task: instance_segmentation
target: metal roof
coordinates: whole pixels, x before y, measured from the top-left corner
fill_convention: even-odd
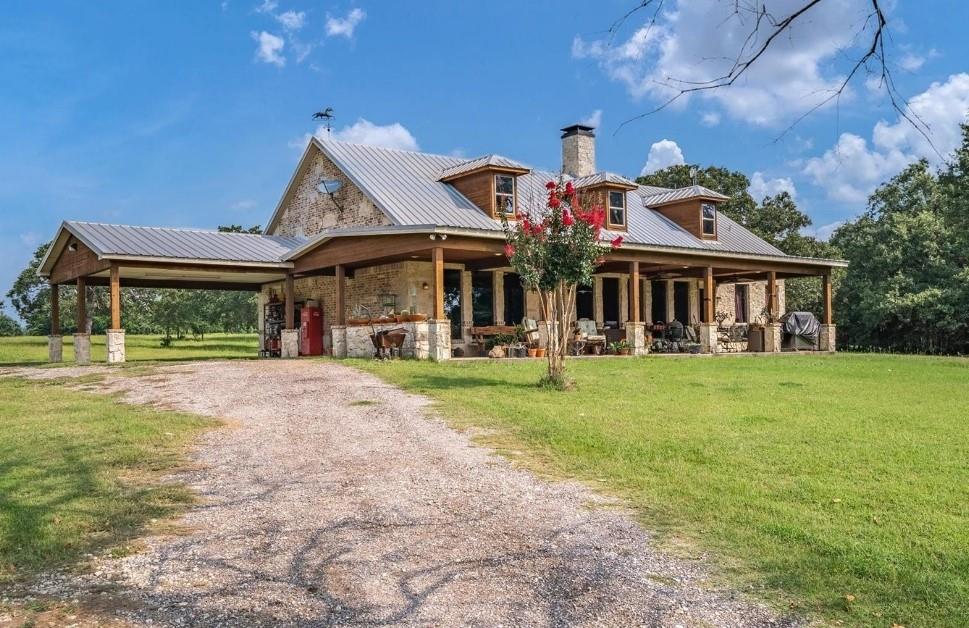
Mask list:
[[[636,183],[620,175],[609,172],[599,172],[594,174],[572,179],[573,184],[576,188],[580,188],[603,184],[612,184],[629,187],[638,187]]]
[[[495,154],[488,154],[444,169],[441,173],[440,179],[448,179],[467,172],[471,172],[486,167],[492,167],[526,171],[530,170],[529,167],[508,158]]]
[[[101,257],[144,257],[207,261],[261,263],[271,264],[282,263],[288,252],[304,242],[305,238],[236,233],[194,229],[148,227],[69,221],[62,225]]]
[[[684,200],[695,198],[708,198],[725,201],[730,198],[722,194],[699,185],[693,185],[687,187],[664,191],[647,196],[644,200],[647,206],[654,206]]]

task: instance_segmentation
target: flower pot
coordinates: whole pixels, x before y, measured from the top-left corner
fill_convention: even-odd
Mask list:
[[[623,349],[619,349],[618,354],[621,355],[626,356],[630,355],[630,349],[628,348],[621,348]]]
[[[529,358],[533,358],[537,357],[537,348],[530,348],[527,350],[527,354]]]
[[[536,357],[540,358],[544,358],[546,355],[546,350],[544,347],[540,347],[535,349],[536,353]]]
[[[409,315],[409,321],[414,322],[422,322],[428,319],[427,315],[423,314],[415,314],[417,313]]]

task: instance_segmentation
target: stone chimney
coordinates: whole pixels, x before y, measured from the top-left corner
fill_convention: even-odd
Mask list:
[[[582,177],[596,173],[595,158],[595,140],[594,127],[578,124],[562,128],[562,168],[564,173],[576,177]]]

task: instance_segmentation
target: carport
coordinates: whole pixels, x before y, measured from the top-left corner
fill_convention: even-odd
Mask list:
[[[259,291],[263,284],[285,280],[294,263],[283,260],[287,253],[305,241],[299,238],[201,230],[128,226],[68,221],[61,225],[53,243],[41,263],[38,273],[49,281],[51,288],[51,326],[49,340],[49,357],[51,362],[61,362],[63,358],[60,322],[59,286],[74,283],[78,290],[76,320],[78,332],[74,336],[75,361],[82,364],[90,362],[90,335],[87,331],[86,286],[110,286],[110,325],[107,331],[108,363],[125,362],[125,334],[122,323],[120,290],[122,286],[139,287]],[[293,320],[287,320],[287,329],[293,330]]]

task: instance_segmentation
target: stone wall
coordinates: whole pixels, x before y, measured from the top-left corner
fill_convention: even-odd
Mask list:
[[[735,292],[737,284],[718,284],[716,294],[715,313],[726,313],[727,317],[723,324],[732,324],[736,321]],[[762,313],[766,306],[766,282],[752,282],[741,284],[749,286],[748,301],[748,322],[753,322],[762,317]],[[780,313],[784,313],[784,295],[783,288],[779,281]]]
[[[295,184],[283,201],[280,214],[269,233],[274,235],[297,236],[312,236],[327,228],[357,226],[390,225],[391,221],[324,155],[317,148],[311,148],[306,160],[296,175]],[[339,180],[342,185],[332,196],[317,190],[320,180]]]

